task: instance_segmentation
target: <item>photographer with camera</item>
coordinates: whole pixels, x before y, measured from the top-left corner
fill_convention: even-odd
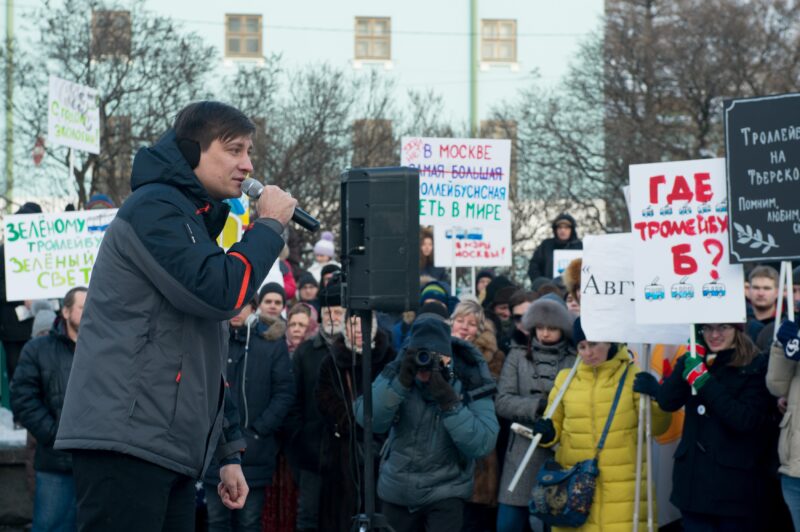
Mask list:
[[[494,449],[499,428],[492,397],[497,389],[484,358],[472,345],[460,339],[451,337],[450,326],[440,316],[424,313],[412,324],[408,346],[376,379],[372,388],[374,407],[374,432],[390,434],[383,451],[377,489],[388,524],[397,532],[425,530],[456,531],[461,530],[464,502],[472,496],[475,461]],[[363,421],[363,404],[360,397],[355,404],[356,419],[360,425]]]

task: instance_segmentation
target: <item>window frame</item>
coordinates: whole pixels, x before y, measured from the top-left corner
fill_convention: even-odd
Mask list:
[[[392,57],[391,40],[391,17],[360,16],[356,16],[354,22],[354,60],[359,61],[391,61]],[[386,56],[379,56],[374,53],[374,47],[375,43],[385,41],[386,47]],[[386,26],[386,33],[383,35],[375,35],[374,28],[377,22],[385,22]],[[368,28],[368,34],[364,35],[359,33],[359,21],[366,21]],[[359,44],[366,41],[367,47],[367,55],[359,55]]]
[[[263,40],[263,15],[254,13],[225,13],[224,59],[258,59],[263,58],[263,51],[264,47]],[[247,52],[246,47],[247,38],[257,37],[258,47],[257,52]],[[247,31],[247,18],[257,18],[258,28],[255,32]],[[241,29],[237,32],[230,31],[230,20],[238,18],[241,24]],[[240,46],[240,51],[232,51],[230,48],[230,39],[238,39]]]
[[[518,53],[518,28],[516,19],[481,19],[481,26],[480,54],[482,63],[495,64],[516,64]],[[512,36],[507,38],[499,37],[487,37],[487,26],[494,25],[498,35],[501,24],[511,23],[512,27]],[[500,58],[498,53],[499,45],[510,42],[512,49],[512,58]],[[491,56],[485,55],[485,45],[492,44],[492,52]]]

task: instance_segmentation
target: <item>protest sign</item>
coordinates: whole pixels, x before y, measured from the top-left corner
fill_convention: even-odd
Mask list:
[[[583,253],[582,250],[562,250],[556,249],[553,253],[553,278],[556,278],[562,275],[565,270],[573,260],[581,258]]]
[[[661,344],[682,344],[687,342],[687,325],[645,325],[636,323],[635,302],[637,295],[635,288],[633,256],[635,243],[632,233],[619,234],[595,235],[585,236],[583,240],[583,250],[580,295],[582,327],[590,341]]]
[[[630,165],[630,175],[632,222],[634,242],[636,321],[645,324],[672,323],[745,322],[744,281],[741,265],[730,265],[728,257],[728,221],[724,158],[688,161]]]
[[[439,266],[510,266],[512,259],[510,213],[508,207],[510,179],[510,141],[495,139],[463,139],[408,137],[402,139],[401,165],[419,169],[420,179],[420,224],[434,226],[434,265]]]
[[[729,241],[731,261],[739,262],[800,259],[800,93],[724,101],[727,173],[730,221]]]
[[[53,146],[60,145],[96,154],[100,153],[100,126],[99,121],[98,92],[94,89],[52,76],[49,79],[48,110],[48,143]]]
[[[106,229],[116,214],[118,209],[100,209],[96,210],[40,214],[12,215],[4,218],[5,246],[5,276],[7,297],[8,301],[60,298],[70,289],[77,286],[88,286],[92,269]]]

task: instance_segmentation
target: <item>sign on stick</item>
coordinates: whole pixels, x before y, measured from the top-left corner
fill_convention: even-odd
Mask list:
[[[774,261],[800,258],[800,94],[785,94],[756,98],[729,100],[724,103],[727,173],[731,226],[729,238],[731,260],[735,262]]]
[[[556,278],[562,275],[570,263],[574,260],[582,258],[583,250],[561,250],[557,249],[553,251],[553,278]]]
[[[743,272],[741,265],[730,265],[728,255],[728,205],[725,182],[725,160],[720,158],[688,161],[630,165],[632,224],[635,245],[634,249],[636,321],[643,324],[674,323],[745,322],[745,312]]]
[[[583,240],[583,250],[581,280],[581,324],[588,340],[629,343],[672,344],[676,345],[687,343],[687,325],[645,325],[636,323],[635,301],[638,293],[635,287],[634,263],[628,258],[634,256],[634,236],[630,233],[585,236]]]
[[[106,229],[116,214],[118,209],[98,209],[98,210],[18,215],[7,216],[3,221],[5,237],[5,277],[8,301],[60,298],[70,289],[77,286],[88,286],[92,269]]]
[[[99,121],[98,92],[94,89],[52,76],[49,79],[48,112],[48,144],[53,145],[61,145],[96,154],[100,153],[100,126]]]
[[[401,165],[420,169],[420,224],[434,226],[434,262],[436,266],[510,266],[512,259],[510,217],[508,202],[510,179],[510,141],[495,139],[465,139],[406,137],[402,139]]]

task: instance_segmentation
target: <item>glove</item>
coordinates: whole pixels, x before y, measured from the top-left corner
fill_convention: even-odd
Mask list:
[[[648,372],[643,371],[636,374],[633,385],[633,391],[638,393],[647,395],[654,398],[657,394],[660,386],[656,378]]]
[[[415,360],[415,355],[413,350],[406,350],[405,354],[401,362],[397,377],[401,385],[409,389],[412,385],[417,371],[417,366]]]
[[[547,396],[541,395],[538,402],[536,412],[536,418],[540,418],[544,413],[548,404]]]
[[[695,324],[695,334],[696,352],[699,357],[704,358],[707,352],[707,346],[705,342],[704,336],[702,333],[702,324]],[[686,350],[690,353],[690,348],[691,342],[687,340]]]
[[[545,444],[552,442],[555,438],[556,434],[552,420],[548,418],[541,418],[534,422],[533,427],[534,434],[540,434],[542,435],[540,443]]]
[[[687,355],[685,358],[685,365],[682,376],[690,386],[692,386],[698,391],[707,383],[710,378],[710,374],[701,357],[692,357]]]
[[[433,370],[428,385],[429,392],[432,398],[438,403],[439,407],[442,411],[449,411],[454,410],[460,401],[459,397],[453,388],[444,378],[439,370]]]
[[[789,360],[800,361],[800,329],[796,323],[785,319],[781,324],[778,330],[777,337],[778,341],[783,345],[785,355]]]

